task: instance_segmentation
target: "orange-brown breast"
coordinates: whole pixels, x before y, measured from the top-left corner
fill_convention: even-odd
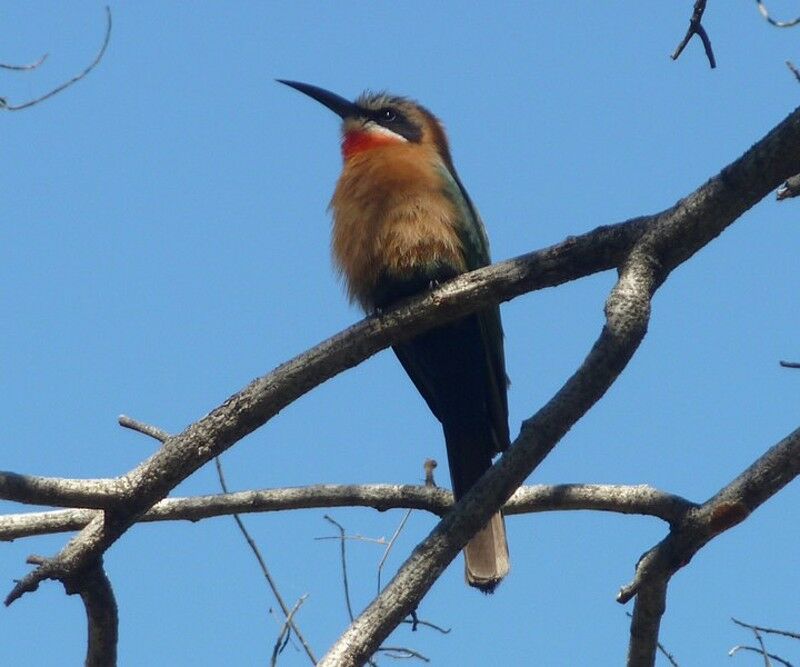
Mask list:
[[[466,270],[461,246],[456,230],[456,209],[443,192],[443,185],[437,167],[441,162],[434,148],[425,144],[393,143],[356,153],[346,160],[331,203],[333,214],[332,250],[336,265],[345,278],[350,297],[369,309],[373,307],[371,296],[383,271],[399,278],[411,273],[412,268],[445,261],[461,272]]]

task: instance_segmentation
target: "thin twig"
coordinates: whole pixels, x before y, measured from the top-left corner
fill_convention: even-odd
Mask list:
[[[677,60],[694,34],[699,36],[702,41],[711,69],[716,68],[716,63],[710,39],[701,22],[703,14],[706,8],[706,0],[697,0],[695,3],[689,27],[684,37],[671,56],[672,60]]]
[[[340,532],[340,550],[342,573],[344,592],[348,615],[351,622],[353,621],[354,615],[351,604],[348,578],[346,557],[345,536],[345,528],[326,513],[323,518],[337,527]]]
[[[434,476],[434,471],[438,465],[436,459],[429,458],[424,461],[425,481],[426,486],[436,487]]]
[[[383,537],[379,538],[372,538],[356,534],[358,535],[330,536],[319,536],[312,538],[316,541],[329,541],[334,540],[338,541],[345,540],[354,541],[377,544],[382,546],[387,544],[387,540]]]
[[[780,361],[780,366],[787,368],[791,368],[794,369],[800,368],[800,362],[796,362]]]
[[[787,21],[779,21],[772,18],[762,0],[756,0],[759,11],[768,23],[775,27],[782,28],[788,28],[800,24],[800,17]]]
[[[764,659],[764,667],[773,667],[768,653],[765,646],[761,633],[758,630],[754,629],[752,631],[759,645],[761,653]]]
[[[298,600],[287,616],[275,643],[271,659],[271,667],[276,667],[278,655],[283,651],[289,640],[291,633],[291,629],[294,615],[299,609],[308,597],[308,594],[303,594]]]
[[[155,426],[141,422],[125,415],[118,416],[118,424],[123,427],[130,429],[148,436],[163,443],[170,438],[170,434],[163,430]]]
[[[110,40],[112,25],[112,17],[110,7],[106,6],[107,27],[103,43],[95,58],[82,72],[43,95],[27,102],[17,105],[9,105],[5,99],[0,98],[0,108],[9,111],[18,111],[28,108],[54,96],[71,86],[85,77],[99,64],[104,55]]]
[[[796,79],[800,82],[800,69],[798,69],[797,65],[796,67],[792,61],[786,61],[786,64],[789,69],[794,75]]]
[[[406,659],[415,658],[427,663],[431,660],[419,652],[403,647],[391,647],[381,646],[378,650],[378,652],[385,653],[389,657],[396,659]]]
[[[762,654],[762,650],[758,647],[743,645],[737,645],[729,650],[728,655],[732,657],[734,655],[740,650],[750,651]],[[765,654],[771,659],[781,663],[786,667],[793,667],[792,663],[791,663],[777,655],[770,653]]]
[[[38,68],[47,58],[49,54],[46,53],[33,63],[24,65],[13,65],[4,63],[0,63],[0,68],[8,70],[17,71],[29,71]]]
[[[382,569],[395,542],[405,525],[413,510],[409,508],[404,515],[400,523],[394,533],[391,537],[377,568],[377,589],[380,593],[381,585],[381,579]]]
[[[291,613],[282,597],[261,553],[259,548],[247,530],[238,514],[232,514],[234,520],[254,555],[265,578],[286,619],[288,625],[295,634],[301,643],[312,664],[315,665],[317,661],[310,646],[291,617]],[[225,493],[229,493],[219,457],[215,457],[215,464],[221,488]]]
[[[774,634],[800,640],[800,633],[799,633],[778,629],[755,625],[749,624],[732,617],[731,620],[736,624],[749,629],[759,631],[768,634]]]
[[[425,626],[435,630],[443,634],[448,634],[451,632],[451,628],[445,628],[424,620],[417,618],[415,613],[413,616],[413,620],[404,620],[400,623],[404,624],[408,624],[412,625],[412,631],[416,631],[416,626]]]

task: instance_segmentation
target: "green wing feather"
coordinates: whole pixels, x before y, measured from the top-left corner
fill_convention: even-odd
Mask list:
[[[507,388],[509,383],[505,367],[503,335],[499,306],[496,305],[477,312],[482,337],[491,370],[491,377],[486,380],[492,384],[492,390],[489,394],[493,403],[489,407],[496,439],[496,450],[501,451],[506,449],[510,441],[508,422]],[[454,204],[458,212],[457,231],[468,270],[473,270],[487,265],[491,262],[488,237],[479,215],[456,173],[441,165],[440,169],[445,193]]]

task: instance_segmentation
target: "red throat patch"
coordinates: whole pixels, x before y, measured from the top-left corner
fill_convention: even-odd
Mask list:
[[[378,147],[401,142],[400,139],[378,132],[362,130],[350,130],[344,135],[341,146],[343,156],[346,161],[355,154]]]

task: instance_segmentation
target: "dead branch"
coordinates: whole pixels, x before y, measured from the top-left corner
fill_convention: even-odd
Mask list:
[[[672,527],[668,536],[639,559],[633,581],[620,589],[617,600],[623,604],[636,595],[628,663],[630,667],[654,664],[658,624],[664,611],[667,585],[671,577],[680,569],[688,564],[696,552],[715,537],[745,520],[755,509],[786,485],[800,473],[800,428],[769,450],[734,480],[703,504],[689,511],[680,522]]]
[[[88,630],[87,653],[85,661],[86,667],[113,667],[117,662],[118,620],[117,605],[111,584],[104,570],[102,560],[84,572],[63,581],[66,592],[70,595],[76,594],[80,596],[86,610]]]
[[[433,487],[405,485],[374,484],[370,485],[320,485],[234,492],[227,494],[164,499],[139,518],[140,522],[172,521],[181,520],[195,521],[234,514],[340,507],[367,507],[382,511],[393,509],[419,509],[442,517],[452,506],[453,498],[450,490]],[[506,516],[539,512],[589,510],[654,516],[670,524],[678,523],[686,512],[697,505],[683,498],[643,485],[632,486],[618,485],[564,484],[555,486],[537,485],[520,487],[502,508]],[[98,510],[70,509],[44,512],[19,513],[0,516],[0,542],[41,535],[81,530],[98,514]]]
[[[707,0],[696,0],[689,26],[685,35],[671,56],[672,60],[677,60],[693,36],[696,35],[701,39],[709,64],[712,69],[716,67],[716,63],[711,43],[707,33],[701,22],[703,14],[706,8],[706,4]]]
[[[793,632],[785,630],[750,624],[741,621],[732,617],[731,620],[736,624],[742,627],[767,634],[773,634],[790,638],[800,640],[800,633]]]
[[[629,601],[644,584],[668,579],[678,570],[688,564],[695,553],[712,539],[746,519],[753,511],[800,474],[800,429],[797,429],[765,453],[734,480],[703,504],[687,512],[683,519],[672,528],[668,537],[641,557],[637,565],[635,579],[620,590],[617,599],[622,603]]]
[[[307,594],[300,597],[293,607],[286,616],[284,623],[274,645],[271,660],[271,667],[276,667],[278,655],[283,651],[289,640],[294,617],[296,613],[308,597]],[[316,664],[313,656],[309,656],[312,660],[312,664]]]
[[[765,653],[762,648],[744,645],[737,645],[728,651],[728,655],[732,657],[740,650],[749,651],[757,653],[768,659],[765,663],[767,667],[771,667],[771,663],[768,662],[769,659],[777,661],[786,667],[793,667],[792,663],[789,662],[777,655],[770,653]]]
[[[0,69],[4,69],[14,71],[29,71],[37,68],[44,63],[48,56],[46,52],[39,59],[32,63],[23,65],[15,65],[4,63],[0,63]]]
[[[787,21],[780,21],[772,18],[769,13],[763,1],[764,0],[756,0],[759,11],[765,20],[772,26],[780,28],[786,28],[793,27],[800,24],[800,17],[795,18]]]
[[[6,99],[0,97],[0,110],[13,111],[18,111],[31,107],[56,95],[73,85],[87,76],[101,61],[106,51],[110,40],[112,25],[112,17],[110,9],[107,5],[105,8],[107,21],[106,30],[103,42],[93,61],[81,72],[65,82],[48,92],[32,100],[17,105],[9,104]],[[46,57],[46,55],[32,65],[19,67],[9,66],[8,69],[20,69],[31,70],[40,65]]]

